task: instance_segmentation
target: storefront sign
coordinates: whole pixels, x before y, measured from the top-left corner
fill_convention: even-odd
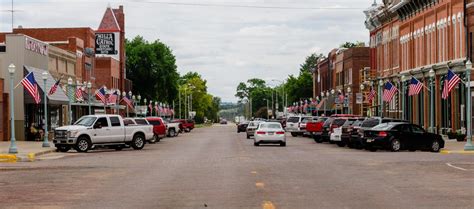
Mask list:
[[[96,54],[114,55],[118,53],[118,51],[116,49],[116,38],[114,33],[97,33],[96,35],[95,46],[95,50]]]
[[[42,55],[47,56],[48,52],[48,44],[44,43],[34,39],[27,37],[26,36],[25,43],[25,49],[29,50]]]
[[[363,94],[361,93],[356,93],[356,104],[363,104]]]

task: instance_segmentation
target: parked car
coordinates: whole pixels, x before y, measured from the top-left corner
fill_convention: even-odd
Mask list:
[[[220,122],[220,124],[226,125],[228,123],[226,119],[221,119]]]
[[[254,136],[255,132],[255,131],[258,127],[259,123],[261,123],[264,121],[251,121],[248,125],[246,129],[247,139],[250,139],[251,136]]]
[[[245,132],[249,123],[248,121],[244,121],[237,124],[237,133],[244,132]]]
[[[180,129],[184,131],[185,132],[189,132],[194,129],[195,125],[194,121],[189,119],[176,119],[172,121],[175,122],[176,122],[181,124]]]
[[[125,118],[123,119],[125,126],[138,126],[142,125],[143,126],[148,126],[152,127],[153,130],[154,126],[149,123],[145,118]],[[155,143],[161,139],[157,139],[155,136],[150,139],[147,140],[147,142],[151,143]]]
[[[317,119],[307,123],[306,126],[306,130],[309,134],[315,141],[320,140],[322,134],[323,126],[324,122],[329,118],[327,117],[317,117]]]
[[[162,119],[163,118],[157,117],[148,117],[147,120],[152,126],[153,124],[153,131],[154,135],[153,137],[155,142],[159,142],[162,138],[166,137],[167,133],[167,129],[165,124]]]
[[[357,133],[357,129],[356,131],[355,128],[356,127],[360,127],[360,126],[363,122],[366,119],[362,117],[361,118],[357,118],[354,122],[354,120],[350,120],[343,124],[341,131],[342,131],[341,136],[341,145],[339,146],[345,147],[343,146],[347,145],[352,148],[353,147],[350,143],[350,138],[354,131],[354,129],[356,134]]]
[[[354,147],[360,149],[364,148],[363,132],[372,128],[382,123],[395,122],[407,122],[402,120],[393,118],[377,117],[370,117],[372,118],[368,118],[362,122],[360,126],[354,126],[351,132],[351,135],[349,139],[348,146],[350,147]]]
[[[306,123],[312,121],[312,117],[310,116],[292,116],[291,118],[290,116],[286,122],[286,131],[291,133],[292,136],[295,137],[299,135],[303,135],[306,131]]]
[[[333,115],[324,122],[322,129],[321,137],[320,138],[316,138],[315,140],[317,143],[321,143],[327,141],[331,142],[329,143],[334,143],[334,141],[330,141],[330,134],[333,133],[334,129],[339,127],[343,125],[349,118],[353,118],[357,116],[349,115]]]
[[[343,147],[346,145],[345,141],[342,140],[343,128],[343,127],[352,125],[354,122],[358,120],[358,118],[342,118],[334,121],[333,124],[335,124],[334,128],[332,133],[330,133],[330,142],[332,143],[336,143],[339,147]],[[336,121],[339,120],[344,121],[342,125],[338,125],[343,122]]]
[[[255,132],[254,142],[254,146],[258,146],[261,144],[280,144],[280,146],[286,146],[286,139],[285,132],[283,128],[279,122],[263,122],[265,123],[260,123],[258,127]]]
[[[153,131],[151,126],[125,126],[123,119],[120,115],[88,115],[82,117],[72,125],[59,127],[55,129],[53,142],[59,152],[66,152],[73,148],[79,152],[86,152],[92,148],[101,146],[108,148],[113,148],[120,150],[125,147],[131,147],[134,149],[142,149],[145,145],[146,141],[153,137]]]
[[[441,136],[437,134],[427,132],[421,127],[417,125],[404,122],[392,122],[388,123],[383,123],[376,126],[369,130],[364,130],[364,140],[366,148],[371,151],[375,151],[378,149],[388,149],[393,152],[397,152],[401,150],[407,149],[411,151],[422,150],[428,150],[434,152],[439,152],[443,148],[445,143]]]
[[[181,131],[180,126],[181,124],[178,122],[173,122],[169,119],[164,119],[166,120],[163,120],[166,126],[167,132],[167,136],[170,137],[177,137]]]

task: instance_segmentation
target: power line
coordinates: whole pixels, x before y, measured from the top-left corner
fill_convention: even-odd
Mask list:
[[[262,9],[271,9],[292,10],[359,10],[364,9],[366,8],[346,7],[299,7],[277,6],[268,6],[248,5],[226,4],[222,4],[200,3],[184,3],[174,2],[156,1],[147,0],[139,2],[141,3],[163,4],[169,5],[186,6],[210,7],[216,7],[237,8],[241,8]],[[140,3],[138,2],[133,2],[136,3]]]

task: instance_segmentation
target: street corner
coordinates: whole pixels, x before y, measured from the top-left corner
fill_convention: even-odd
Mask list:
[[[444,149],[440,151],[440,154],[459,154],[470,155],[474,155],[474,150],[468,150],[470,151],[462,150],[454,150]]]
[[[13,163],[18,161],[18,159],[17,155],[13,154],[0,154],[0,163]]]

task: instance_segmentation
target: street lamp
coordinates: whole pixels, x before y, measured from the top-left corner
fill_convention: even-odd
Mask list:
[[[141,105],[141,97],[140,93],[137,97],[138,101],[138,105]]]
[[[129,117],[129,113],[128,106],[126,103],[126,113],[127,117]],[[123,97],[126,97],[127,95],[127,94],[124,90],[122,93]]]
[[[360,105],[360,115],[363,116],[363,110],[364,108],[363,109],[364,100],[362,95],[362,101]],[[363,96],[363,92],[365,88],[365,86],[362,82],[362,84],[360,84],[360,92]]]
[[[118,102],[119,104],[121,93],[121,92],[119,89],[117,92],[116,90],[117,98],[115,102],[116,114],[120,114],[119,107]]]
[[[466,82],[467,94],[466,98],[467,102],[466,101],[467,105],[466,112],[467,118],[466,123],[467,121],[467,141],[464,147],[464,150],[474,150],[474,146],[472,143],[472,130],[471,121],[472,117],[471,108],[471,97],[470,80],[470,76],[472,68],[472,63],[468,60],[466,64],[466,77],[467,81]]]
[[[67,81],[67,87],[68,99],[68,103],[69,117],[68,119],[69,125],[72,125],[72,111],[71,98],[71,94],[70,90],[73,84],[73,80],[70,76]]]
[[[334,90],[336,89],[332,89],[331,92],[332,97],[333,96],[335,102],[335,96],[334,96],[336,91]],[[337,114],[337,106],[335,106],[335,114]]]
[[[17,147],[16,144],[15,134],[14,115],[14,75],[16,68],[14,64],[12,63],[8,66],[8,70],[10,75],[10,109],[11,135],[10,143],[9,152],[13,154],[18,153]]]
[[[348,113],[351,114],[351,106],[350,108],[351,100],[350,102],[351,98],[351,90],[352,90],[350,86],[348,88],[347,86],[346,92],[347,90],[348,98]]]
[[[88,90],[88,107],[89,115],[93,114],[92,113],[91,106],[91,96],[90,94],[92,93],[90,93],[92,85],[90,81],[88,82],[87,82],[86,86]]]
[[[148,99],[144,98],[145,112],[145,118],[147,115],[147,111],[148,109],[147,104],[147,100]],[[140,94],[139,97],[141,97]]]
[[[405,85],[406,77],[405,75],[401,75],[401,95],[402,93],[401,98],[402,114],[402,120],[405,120]],[[432,101],[431,103],[433,103]],[[430,71],[431,73],[431,70]]]
[[[434,90],[434,81],[433,83],[436,74],[435,73],[435,72],[432,68],[429,72],[430,84],[430,128],[432,133],[435,133],[434,126]]]
[[[379,86],[378,90],[379,88],[378,97],[379,103],[378,105],[380,106],[379,111],[379,116],[381,116],[382,118],[383,114],[383,107],[382,94],[381,96],[382,92],[382,87],[384,83],[382,79],[380,79],[379,82]]]
[[[46,85],[48,77],[48,73],[46,71],[42,73],[42,77],[44,84],[44,91],[43,89],[44,97],[44,115],[45,119],[44,126],[44,138],[43,142],[42,147],[50,147],[50,145],[48,139],[48,120],[47,115],[48,117],[47,111],[48,113],[47,106],[47,95],[46,91],[47,87]]]

